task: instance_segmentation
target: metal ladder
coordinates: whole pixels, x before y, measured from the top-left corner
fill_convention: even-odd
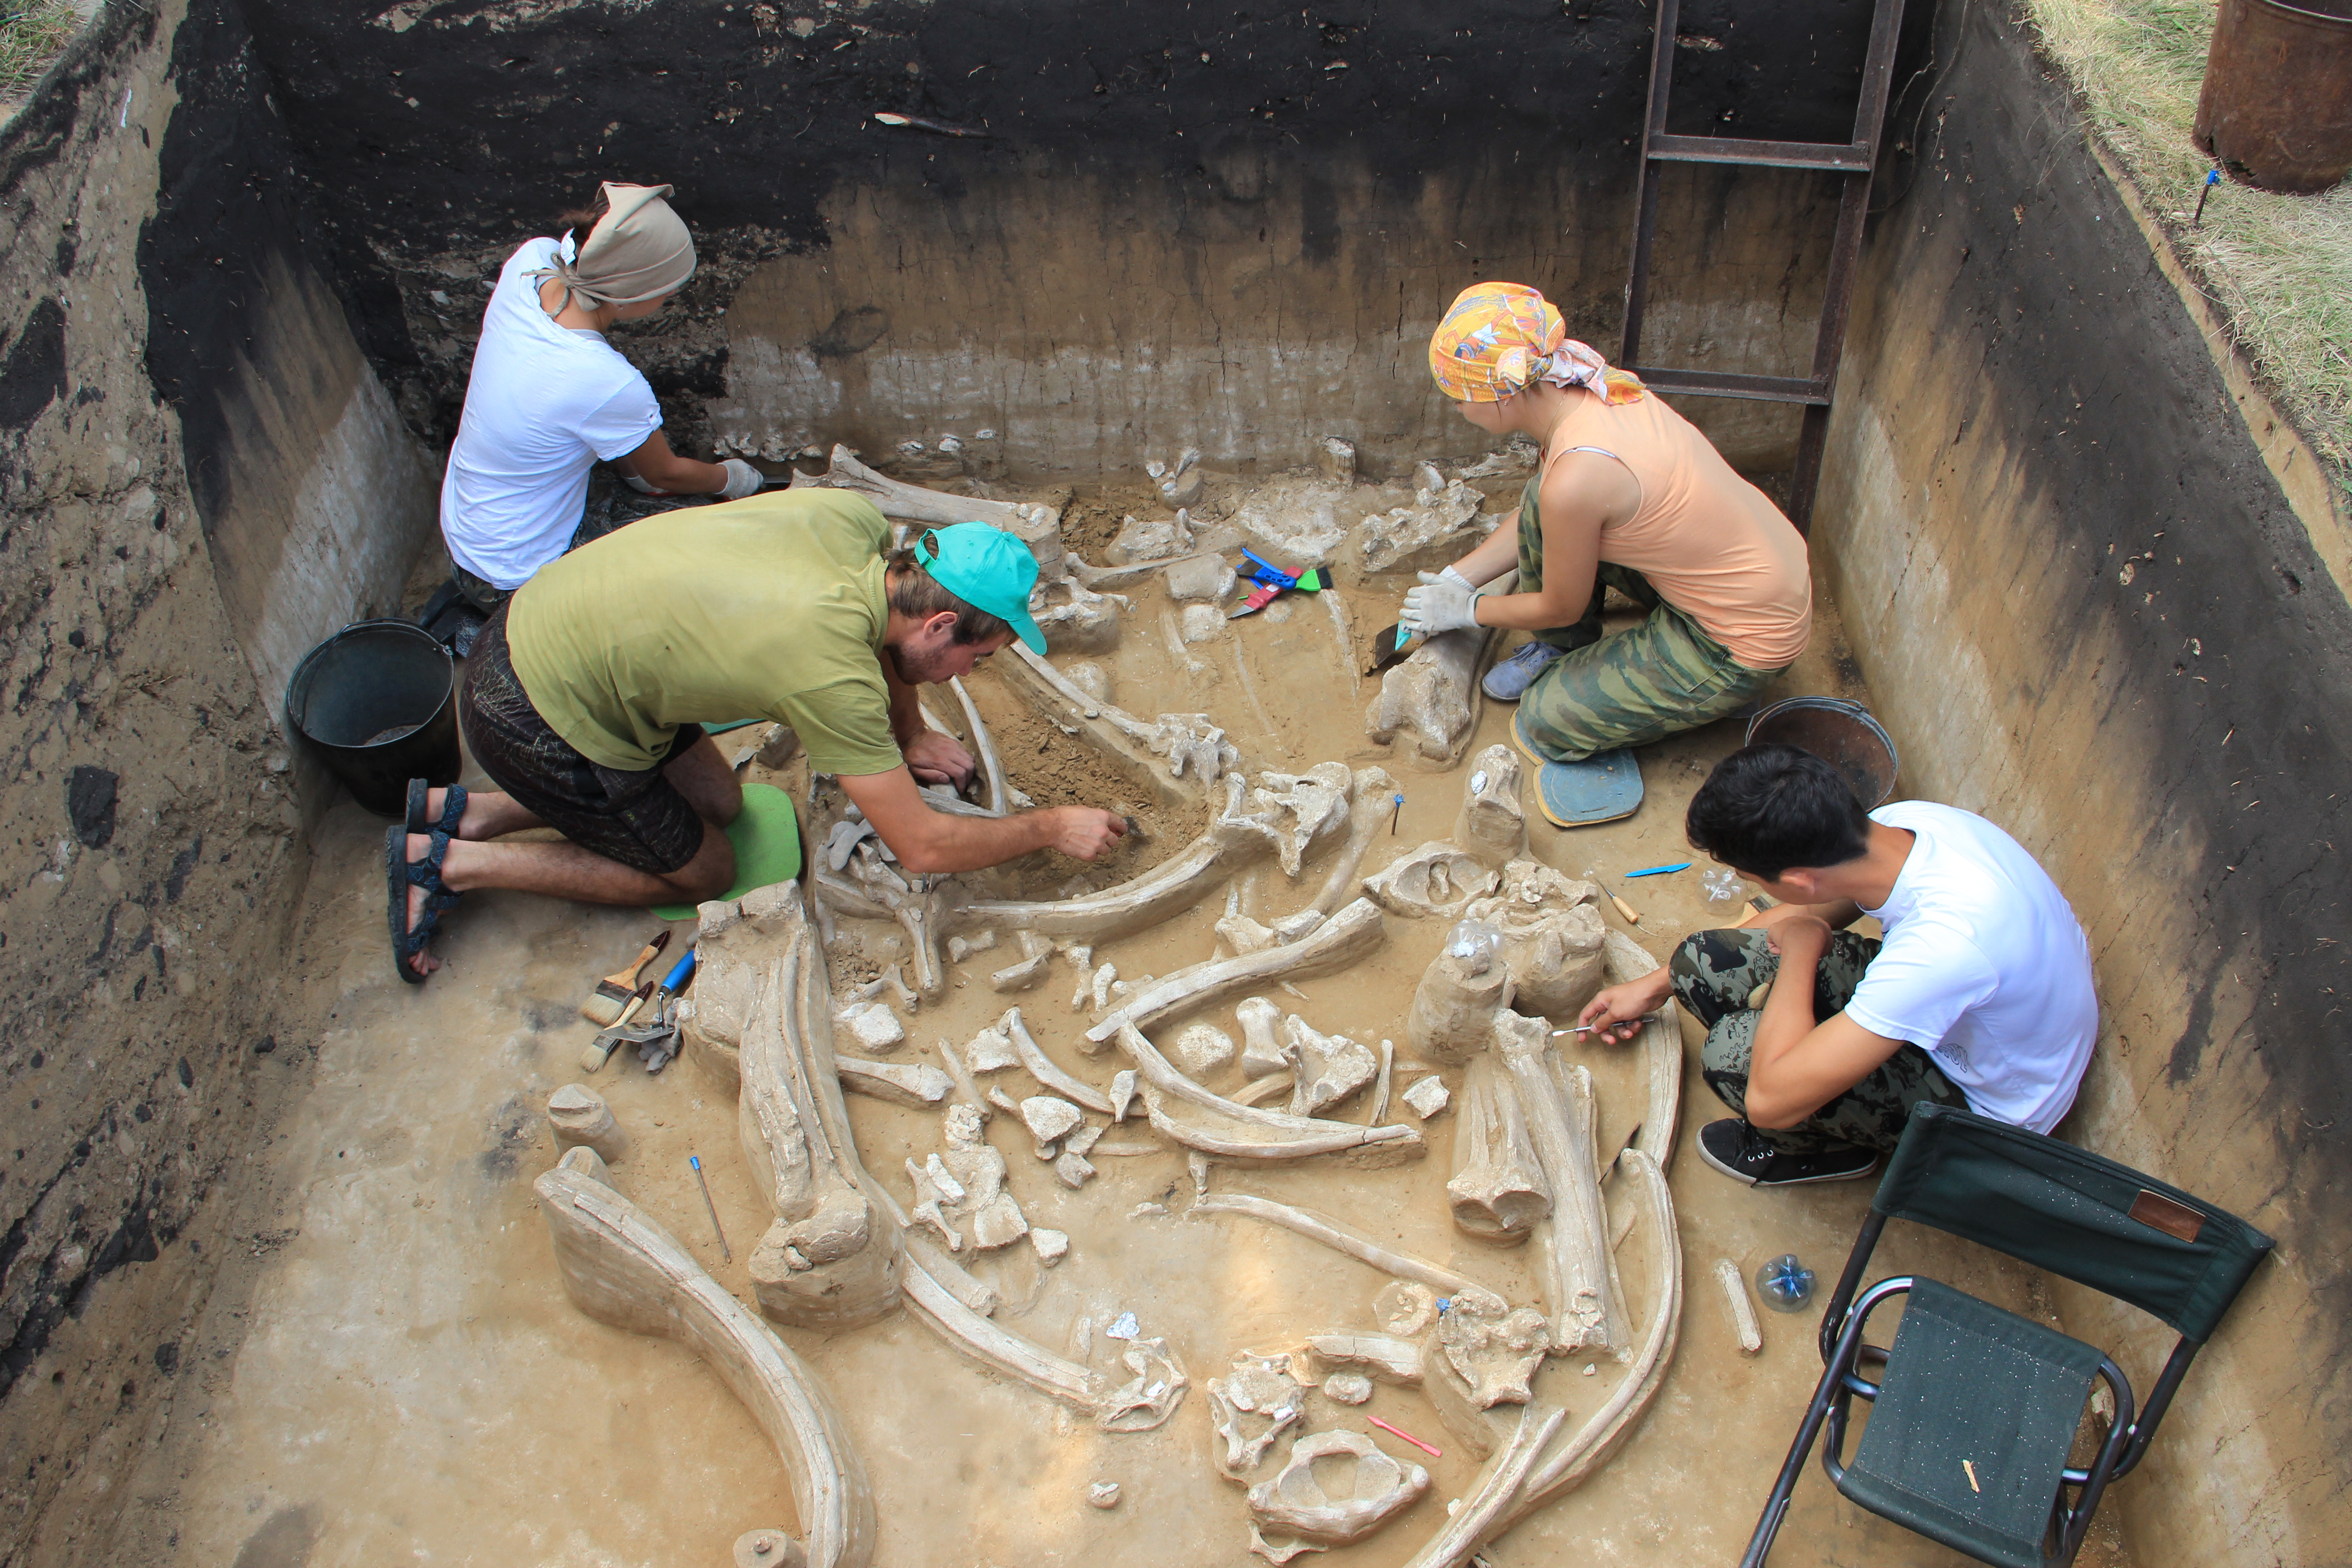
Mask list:
[[[1619,363],[1652,388],[1663,392],[1802,404],[1805,407],[1787,511],[1801,533],[1809,532],[1837,368],[1841,358],[1882,122],[1885,119],[1904,0],[1875,0],[1852,141],[1842,144],[1666,134],[1666,127],[1678,25],[1679,0],[1659,0],[1638,193],[1636,227]],[[1843,176],[1840,204],[1811,375],[1771,376],[1657,367],[1641,363],[1639,349],[1645,311],[1662,163],[1704,163],[1823,171]]]

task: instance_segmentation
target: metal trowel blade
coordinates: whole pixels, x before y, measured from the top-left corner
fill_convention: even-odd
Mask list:
[[[1373,640],[1374,661],[1365,673],[1367,677],[1380,676],[1410,656],[1416,645],[1398,625],[1392,625],[1377,633]]]

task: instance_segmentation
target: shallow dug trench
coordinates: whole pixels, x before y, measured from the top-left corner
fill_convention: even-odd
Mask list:
[[[310,1543],[310,1563],[719,1563],[746,1530],[802,1531],[775,1450],[709,1367],[677,1345],[600,1326],[566,1301],[530,1180],[556,1159],[540,1111],[590,1032],[573,1010],[587,986],[654,929],[647,917],[505,894],[470,899],[448,927],[448,967],[417,996],[383,977],[375,824],[345,804],[324,825],[301,964],[341,997],[324,1030],[317,1088],[268,1153],[299,1195],[232,1365],[213,1378],[177,1513],[185,1561],[229,1562],[276,1531]],[[838,1335],[778,1329],[836,1403],[876,1491],[879,1564],[1252,1562],[1242,1489],[1215,1473],[1207,1383],[1239,1353],[1290,1351],[1310,1333],[1372,1330],[1383,1275],[1293,1234],[1235,1216],[1197,1216],[1183,1151],[1138,1122],[1109,1131],[1083,1190],[1057,1184],[1013,1116],[989,1129],[1029,1224],[1066,1232],[1070,1253],[1048,1268],[1025,1241],[965,1263],[1002,1297],[997,1324],[1123,1382],[1109,1328],[1125,1313],[1176,1352],[1192,1383],[1171,1420],[1148,1433],[1110,1433],[958,1354],[906,1310]],[[1721,1560],[1737,1548],[1818,1366],[1811,1317],[1763,1316],[1764,1352],[1744,1357],[1708,1268],[1725,1256],[1747,1271],[1787,1250],[1831,1274],[1867,1203],[1868,1184],[1759,1197],[1706,1172],[1690,1143],[1715,1104],[1691,1071],[1670,1172],[1685,1290],[1672,1369],[1645,1422],[1595,1479],[1486,1549],[1496,1565],[1590,1554],[1654,1563]],[[1169,603],[1154,579],[1136,585],[1118,647],[1098,656],[1117,702],[1140,714],[1204,710],[1227,724],[1250,769],[1297,772],[1325,759],[1389,767],[1406,799],[1360,873],[1452,831],[1468,766],[1432,772],[1366,740],[1362,712],[1374,689],[1343,661],[1328,606],[1297,596],[1179,654],[1155,628]],[[593,1079],[633,1140],[613,1179],[735,1297],[751,1301],[746,1258],[772,1215],[746,1164],[733,1105],[689,1059],[656,1078],[620,1057]],[[1369,1172],[1313,1159],[1267,1170],[1212,1166],[1213,1191],[1257,1194],[1338,1217],[1375,1242],[1443,1262],[1519,1304],[1542,1301],[1536,1247],[1499,1249],[1461,1236],[1447,1220],[1462,1073],[1444,1070],[1456,1104],[1423,1126],[1425,1160]],[[1166,808],[984,672],[970,684],[1018,786],[1044,804],[1074,797],[1135,805],[1148,833],[1106,868],[1041,853],[995,878],[1008,895],[1055,896],[1138,873],[1190,840],[1205,812]],[[1419,1390],[1381,1385],[1360,1408],[1307,1392],[1300,1431],[1352,1428],[1431,1476],[1426,1494],[1333,1563],[1405,1563],[1474,1487],[1479,1468]],[[877,1060],[938,1064],[937,1041],[967,1042],[1016,1001],[1042,1048],[1065,1070],[1100,1087],[1119,1058],[1086,1055],[1065,956],[1035,991],[999,996],[985,976],[1019,955],[1004,942],[954,966],[942,998],[904,1016],[908,1040]],[[1531,823],[1531,854],[1572,877],[1684,858],[1679,807],[1712,762],[1739,742],[1732,720],[1645,752],[1646,805],[1633,818],[1570,835]],[[1386,918],[1387,944],[1364,963],[1268,995],[1325,1033],[1392,1039],[1447,922]],[[849,1118],[865,1167],[911,1205],[904,1164],[941,1148],[941,1115],[849,1096]],[[1944,1554],[1806,1488],[1788,1538],[1835,1541],[1839,1562],[1941,1563]],[[2020,1310],[2051,1316],[2040,1279],[2009,1264],[1905,1236],[1888,1243],[1883,1268],[1920,1266]],[[1661,958],[1684,932],[1730,917],[1704,900],[1696,869],[1628,886],[1642,924],[1604,917]],[[1209,958],[1223,889],[1171,921],[1094,952],[1133,978]],[[1569,1048],[1594,1074],[1604,1157],[1634,1135],[1643,1093],[1630,1052]],[[1535,1386],[1580,1424],[1625,1375],[1604,1355],[1552,1358]],[[1827,595],[1812,647],[1774,693],[1830,692],[1863,699]],[[906,959],[898,928],[845,920],[828,955],[838,986]],[[1268,922],[1303,904],[1323,876],[1318,860],[1294,884],[1266,859],[1232,884],[1239,909]],[[1649,1321],[1660,1239],[1636,1227],[1618,1256],[1634,1321]],[[1357,634],[1386,621],[1405,578],[1339,587]],[[701,1159],[733,1258],[725,1259],[686,1162]],[[804,762],[773,772],[746,762],[746,776],[808,794]],[[1465,754],[1502,739],[1509,710],[1488,704]],[[1369,1414],[1444,1450],[1432,1457],[1368,1424]],[[1037,1091],[1019,1069],[992,1076],[1015,1099]],[[2084,1560],[2127,1562],[2108,1531]],[[1118,1484],[1115,1509],[1088,1507],[1090,1486]],[[1230,1005],[1197,1015],[1240,1037]],[[1231,1066],[1206,1079],[1222,1094],[1243,1082]],[[1369,1093],[1326,1113],[1362,1121]],[[1278,1443],[1252,1479],[1271,1477],[1287,1451]]]

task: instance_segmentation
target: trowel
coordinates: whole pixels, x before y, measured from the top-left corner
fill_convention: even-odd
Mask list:
[[[1400,625],[1391,625],[1376,634],[1372,641],[1373,662],[1365,672],[1366,678],[1380,676],[1404,660],[1419,645],[1418,641]]]

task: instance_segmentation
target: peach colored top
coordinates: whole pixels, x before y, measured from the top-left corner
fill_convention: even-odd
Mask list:
[[[1555,433],[1551,458],[1566,448],[1599,451],[1622,462],[1636,480],[1642,499],[1633,517],[1602,529],[1600,558],[1642,574],[1666,602],[1685,612],[1747,668],[1775,671],[1793,662],[1809,639],[1811,612],[1807,543],[1772,500],[1732,469],[1704,435],[1654,393],[1617,405],[1579,389],[1575,406]]]

